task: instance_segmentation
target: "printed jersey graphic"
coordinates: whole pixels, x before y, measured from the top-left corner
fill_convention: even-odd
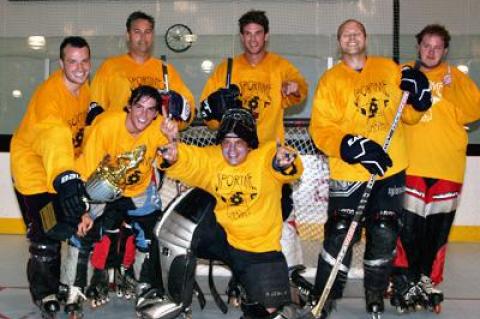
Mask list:
[[[255,119],[259,119],[259,114],[265,110],[270,106],[272,99],[270,95],[271,86],[269,83],[265,83],[252,81],[243,81],[239,83],[239,85],[241,94],[240,97],[243,107],[250,110],[254,114]]]
[[[354,89],[354,104],[360,114],[367,119],[368,132],[374,132],[384,130],[387,126],[385,119],[385,109],[390,106],[390,95],[387,89],[387,84],[381,81],[377,82],[371,82]]]
[[[258,194],[257,187],[253,185],[252,177],[250,174],[242,175],[238,175],[224,174],[220,173],[217,177],[217,183],[215,186],[216,192],[220,195],[221,199],[227,206],[227,214],[230,219],[235,220],[248,217],[250,213],[251,202],[257,198]]]

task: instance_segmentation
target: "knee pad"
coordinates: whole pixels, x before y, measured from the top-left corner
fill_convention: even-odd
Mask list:
[[[59,259],[60,255],[60,249],[61,247],[59,242],[52,242],[46,241],[44,242],[30,242],[29,251],[32,259],[36,259],[42,262],[50,262]]]
[[[381,258],[385,258],[392,259],[398,236],[399,228],[399,223],[397,213],[392,211],[380,211],[373,219],[367,219],[367,241],[370,243],[366,246],[371,246],[372,250],[371,253]],[[367,257],[370,252],[366,252]]]
[[[212,212],[215,204],[215,199],[209,194],[199,189],[191,189],[183,194],[170,205],[163,218],[156,226],[154,230],[154,234],[158,240],[160,262],[162,270],[162,278],[167,292],[170,298],[177,303],[182,303],[186,308],[190,305],[192,297],[196,262],[196,258],[192,253],[195,249],[197,239],[196,232],[198,226],[207,212]]]
[[[364,284],[366,289],[379,291],[387,288],[396,246],[399,226],[396,212],[390,211],[381,211],[371,219],[367,219],[367,242],[364,257],[364,265],[365,275]]]

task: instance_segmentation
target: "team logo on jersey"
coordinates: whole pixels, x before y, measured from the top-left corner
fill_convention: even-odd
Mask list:
[[[251,212],[250,211],[251,202],[258,196],[257,189],[253,184],[252,177],[250,174],[243,175],[241,174],[226,174],[218,173],[217,180],[216,191],[220,196],[221,200],[227,205],[227,215],[230,219],[235,220],[242,218],[246,218]]]

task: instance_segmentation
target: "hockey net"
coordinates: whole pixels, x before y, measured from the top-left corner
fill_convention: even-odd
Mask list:
[[[323,234],[323,226],[327,219],[328,191],[329,170],[327,158],[316,149],[308,133],[308,120],[286,120],[285,127],[285,142],[299,151],[304,167],[304,172],[300,180],[292,184],[293,192],[292,196],[294,204],[295,223],[299,237],[305,266],[310,269],[309,276],[313,275],[317,264],[318,254],[322,246]],[[194,125],[180,134],[182,142],[193,145],[202,146],[215,144],[215,132],[201,125]],[[161,197],[164,208],[177,196],[189,187],[177,181],[165,177],[161,191]],[[364,242],[354,246],[352,263],[349,276],[355,278],[363,277],[362,266],[363,262]]]

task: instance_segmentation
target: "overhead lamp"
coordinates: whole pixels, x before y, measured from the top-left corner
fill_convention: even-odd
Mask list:
[[[29,36],[28,39],[28,45],[34,50],[38,50],[44,48],[46,44],[46,40],[44,36]]]

